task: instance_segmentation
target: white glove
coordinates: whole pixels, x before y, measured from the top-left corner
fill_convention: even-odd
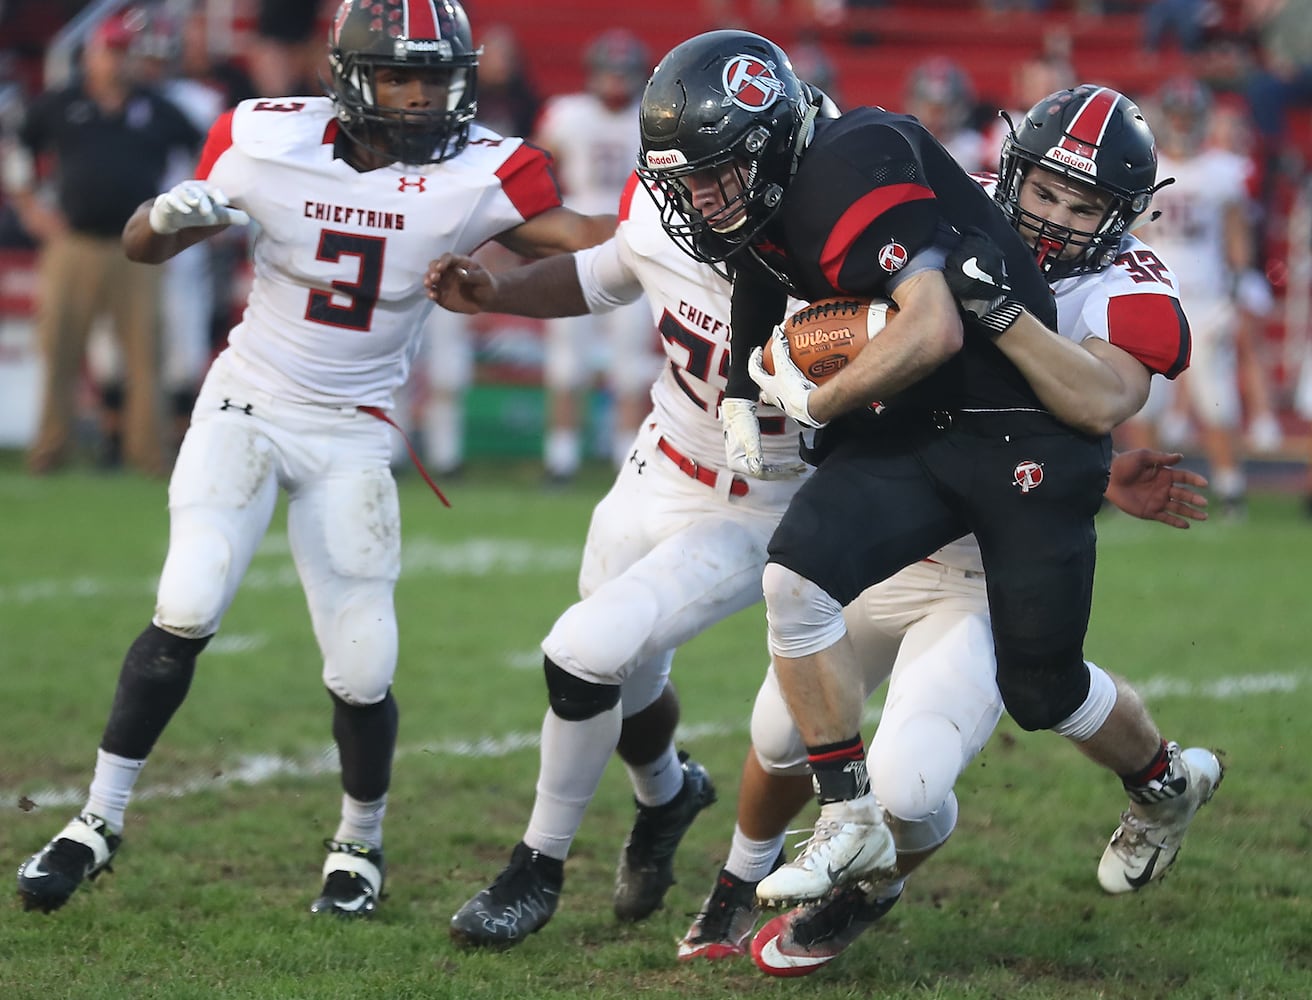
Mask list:
[[[1256,269],[1249,268],[1238,275],[1234,285],[1234,301],[1240,308],[1256,317],[1264,318],[1270,316],[1276,306],[1271,288],[1264,275]]]
[[[808,400],[810,393],[818,387],[806,377],[791,359],[787,338],[782,326],[777,324],[771,336],[773,357],[775,370],[774,375],[766,372],[763,362],[763,348],[759,347],[754,350],[748,360],[749,374],[760,388],[762,400],[778,407],[799,423],[807,427],[816,428],[824,426],[825,422],[815,420],[810,414]]]
[[[187,228],[249,223],[250,219],[245,211],[230,207],[227,197],[218,187],[203,181],[187,179],[166,192],[157,196],[150,211],[149,223],[153,231],[162,235],[172,234]]]
[[[778,464],[764,462],[759,422],[757,416],[757,402],[745,399],[726,397],[721,402],[721,419],[725,444],[726,464],[731,472],[748,475],[763,480],[774,480],[794,478],[802,474],[808,467],[799,459],[796,463]]]

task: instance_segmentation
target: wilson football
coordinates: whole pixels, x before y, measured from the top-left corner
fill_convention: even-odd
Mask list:
[[[852,297],[835,297],[815,301],[791,314],[784,323],[791,358],[800,370],[814,383],[821,384],[831,378],[851,361],[860,350],[883,329],[889,318],[898,311],[896,305],[889,300]],[[767,341],[762,361],[767,372],[773,373],[772,341]]]

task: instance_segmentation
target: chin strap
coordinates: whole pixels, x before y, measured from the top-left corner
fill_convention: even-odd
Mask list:
[[[802,152],[809,143],[813,134],[814,125],[819,109],[817,105],[808,103],[798,130],[797,138],[794,144],[790,167],[790,178],[795,175]]]

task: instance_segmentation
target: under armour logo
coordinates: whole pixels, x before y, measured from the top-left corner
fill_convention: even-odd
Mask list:
[[[414,187],[420,192],[426,191],[426,178],[422,176],[413,179],[403,176],[398,180],[398,190],[403,193],[409,188]]]
[[[229,398],[225,398],[221,407],[221,411],[234,410],[239,410],[247,415],[251,415],[253,411],[253,404],[242,404],[235,403]]]

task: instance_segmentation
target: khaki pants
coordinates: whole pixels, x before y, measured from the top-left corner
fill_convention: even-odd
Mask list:
[[[37,436],[29,455],[29,467],[38,472],[54,468],[67,459],[76,412],[77,390],[90,329],[97,316],[108,311],[125,364],[126,388],[123,434],[123,457],[133,467],[152,476],[164,472],[159,395],[159,271],[155,266],[133,263],[124,256],[119,240],[69,233],[48,241],[40,253],[37,316],[37,331],[45,367],[41,415]]]

